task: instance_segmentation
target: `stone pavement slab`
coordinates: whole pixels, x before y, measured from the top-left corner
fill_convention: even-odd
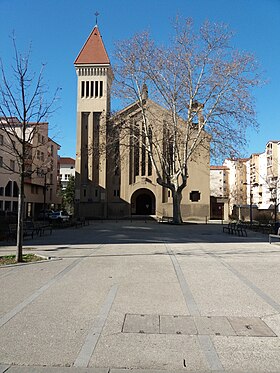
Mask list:
[[[214,316],[216,317],[207,316],[209,317],[194,317],[194,321],[196,325],[198,333],[198,334],[203,335],[215,335],[230,336],[235,335],[235,333],[232,327],[226,317]]]
[[[126,333],[143,333],[147,334],[149,333],[154,334],[158,334],[159,332],[159,316],[157,315],[147,315],[143,314],[137,315],[126,314],[126,315],[123,328],[123,332]]]
[[[264,337],[274,337],[276,336],[274,332],[260,319],[255,317],[245,317],[233,318],[229,317],[228,319],[230,323],[235,331],[237,335],[242,336]]]
[[[160,315],[160,333],[163,334],[177,334],[196,335],[197,333],[197,329],[193,320],[194,319],[189,316],[165,315]]]

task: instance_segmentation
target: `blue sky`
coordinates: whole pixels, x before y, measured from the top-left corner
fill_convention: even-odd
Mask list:
[[[32,67],[35,71],[41,64],[46,62],[45,80],[48,84],[51,93],[57,87],[61,87],[60,98],[60,108],[49,120],[55,140],[61,144],[60,156],[75,156],[76,118],[76,76],[73,62],[95,24],[95,11],[100,12],[98,23],[109,57],[113,55],[114,43],[119,40],[128,38],[136,32],[149,30],[153,38],[161,42],[169,38],[172,19],[178,14],[184,17],[192,17],[198,26],[206,19],[215,22],[225,22],[235,31],[234,44],[239,49],[253,52],[261,65],[268,83],[255,91],[256,103],[260,132],[248,131],[249,146],[244,156],[248,156],[252,153],[264,151],[266,142],[270,140],[280,140],[280,0],[140,0],[105,0],[99,1],[81,0],[77,1],[67,0],[0,0],[0,55],[6,66],[12,63],[13,52],[10,36],[14,29],[19,48],[25,52],[32,42]]]

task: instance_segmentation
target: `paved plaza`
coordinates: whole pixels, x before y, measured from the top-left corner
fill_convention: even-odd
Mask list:
[[[232,236],[222,232],[222,226],[218,224],[189,224],[177,226],[151,221],[118,221],[104,222],[98,221],[81,228],[54,230],[53,234],[26,240],[24,249],[52,259],[37,263],[0,267],[0,373],[121,373],[132,371],[137,373],[206,372],[280,372],[280,243],[269,244],[267,235],[248,232],[248,237]],[[0,256],[14,251],[15,247],[1,243]]]

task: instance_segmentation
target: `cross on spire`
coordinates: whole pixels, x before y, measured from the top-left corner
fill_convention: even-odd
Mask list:
[[[96,26],[98,24],[98,20],[99,12],[97,11],[95,12],[96,20]]]

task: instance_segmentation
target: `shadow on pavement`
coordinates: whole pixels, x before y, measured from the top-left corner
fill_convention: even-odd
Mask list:
[[[32,245],[58,245],[101,244],[127,244],[132,243],[136,244],[155,243],[248,243],[268,243],[268,235],[247,231],[248,237],[241,237],[224,233],[221,224],[194,224],[174,225],[149,221],[145,222],[141,221],[118,221],[120,222],[110,221],[102,222],[98,221],[94,221],[88,226],[77,228],[72,228],[58,229],[53,231],[52,235],[37,236],[32,239],[24,240],[24,246]],[[5,246],[15,245],[15,242],[2,242],[0,245]]]

